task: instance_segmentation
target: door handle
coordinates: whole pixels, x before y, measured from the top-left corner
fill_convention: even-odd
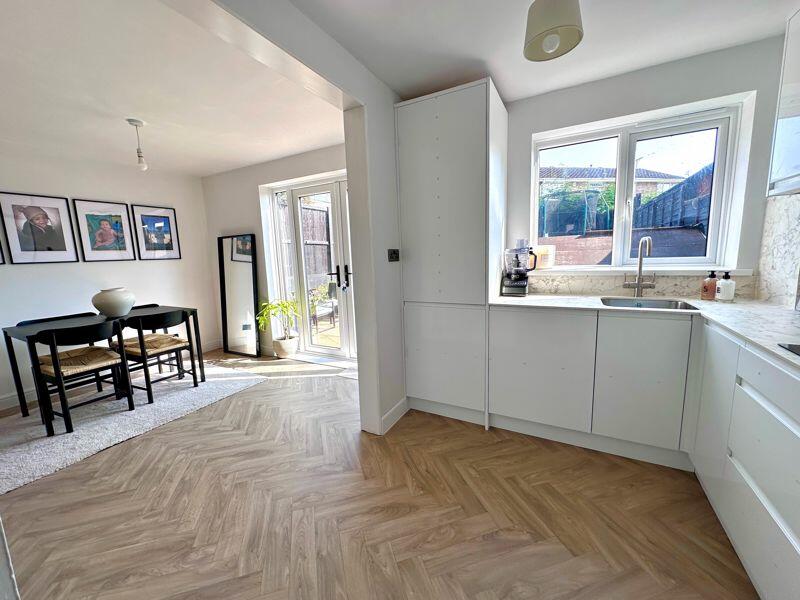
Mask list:
[[[346,264],[344,273],[345,279],[345,287],[350,287],[350,276],[354,273],[349,269],[349,265]]]
[[[341,285],[340,266],[336,264],[336,270],[333,272],[327,273],[327,275],[336,277],[336,283],[337,287],[341,287]]]

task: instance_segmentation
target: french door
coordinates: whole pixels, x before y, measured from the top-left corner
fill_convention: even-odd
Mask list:
[[[304,351],[352,358],[356,356],[354,307],[353,296],[354,275],[351,261],[346,180],[324,184],[292,189],[291,199],[296,256],[299,274],[297,285],[298,302],[301,314],[302,347]]]

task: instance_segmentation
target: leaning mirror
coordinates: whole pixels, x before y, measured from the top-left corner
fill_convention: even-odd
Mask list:
[[[218,247],[223,347],[225,352],[249,356],[260,356],[260,343],[255,316],[257,312],[257,293],[256,244],[254,234],[242,234],[233,236],[223,236],[218,238]]]

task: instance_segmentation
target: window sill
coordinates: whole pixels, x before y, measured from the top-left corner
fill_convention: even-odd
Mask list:
[[[548,269],[542,269],[529,272],[529,279],[541,277],[564,275],[589,276],[620,276],[626,274],[634,274],[638,271],[636,266],[585,267],[578,267],[558,266]],[[719,274],[729,271],[732,276],[753,276],[753,269],[740,269],[702,265],[671,266],[665,265],[647,265],[646,262],[642,271],[647,274],[654,273],[665,276],[695,276],[705,274],[713,270]]]

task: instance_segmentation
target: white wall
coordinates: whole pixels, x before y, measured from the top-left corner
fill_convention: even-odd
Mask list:
[[[260,205],[259,186],[344,169],[345,165],[345,154],[344,145],[338,145],[230,171],[203,178],[202,182],[208,225],[208,235],[211,242],[209,256],[215,266],[212,275],[214,290],[214,298],[219,304],[219,283],[216,239],[220,236],[248,233],[256,233],[256,254],[258,273],[259,298],[269,299],[266,272],[266,260],[264,248],[264,235]],[[261,335],[261,352],[268,356],[272,350],[271,332],[267,331]],[[221,339],[221,316],[215,320],[217,337]]]
[[[135,168],[63,161],[22,159],[10,156],[0,156],[0,190],[9,191],[176,207],[182,256],[181,260],[17,265],[0,265],[0,325],[7,326],[26,319],[94,310],[90,298],[101,288],[125,286],[135,293],[138,302],[192,306],[198,308],[204,350],[219,346],[219,329],[215,326],[217,309],[212,296],[206,220],[200,180],[192,177],[163,175],[154,170],[142,173]],[[4,345],[0,352],[0,405],[14,405],[16,397]],[[14,342],[26,388],[31,386],[30,368],[24,343]],[[35,395],[31,391],[28,404],[35,404]],[[3,239],[5,255],[8,262],[8,247]]]
[[[764,213],[771,140],[778,88],[783,40],[781,36],[720,51],[697,56],[513,102],[508,105],[509,121],[509,188],[507,240],[511,243],[515,238],[529,237],[531,169],[531,135],[535,133],[689,103],[753,90],[757,91],[743,218],[746,224],[739,247],[739,268],[757,268]]]
[[[404,398],[401,284],[399,264],[387,262],[386,248],[399,248],[399,227],[396,186],[394,108],[398,96],[337,42],[287,0],[256,2],[249,0],[215,0],[215,2],[362,105],[345,113],[345,138],[348,149],[347,163],[354,270],[358,278],[355,294],[359,364],[359,387],[362,429],[380,434],[380,418]]]

